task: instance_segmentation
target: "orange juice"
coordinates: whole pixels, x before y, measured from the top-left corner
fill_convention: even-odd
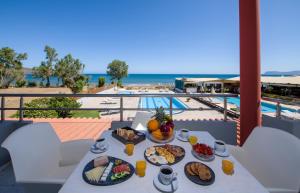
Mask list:
[[[228,175],[232,175],[234,171],[234,163],[232,161],[228,160],[224,160],[226,159],[222,160],[222,168],[224,173]]]
[[[141,177],[144,177],[145,175],[146,165],[146,161],[144,160],[140,160],[136,162],[136,174]]]
[[[128,143],[127,145],[126,143],[125,151],[129,157],[130,156],[133,155],[134,148],[134,144],[132,143]]]
[[[195,136],[190,136],[189,139],[190,144],[193,145],[197,144],[198,140],[199,139]]]

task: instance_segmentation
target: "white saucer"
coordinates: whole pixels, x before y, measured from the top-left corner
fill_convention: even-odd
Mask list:
[[[162,184],[159,180],[158,177],[158,175],[154,178],[153,183],[154,185],[159,191],[164,192],[175,192],[178,188],[178,180],[179,179],[175,178],[172,183],[173,184],[173,188],[172,190],[172,186],[171,184],[167,185]]]
[[[226,148],[224,152],[222,152],[214,150],[214,154],[221,157],[229,157],[230,155],[228,148]]]
[[[109,143],[104,143],[106,144],[102,147],[104,148],[99,148],[95,146],[95,144],[91,146],[90,151],[93,153],[97,154],[102,153],[108,150],[109,145],[107,144]]]
[[[188,138],[183,138],[179,132],[178,131],[178,135],[176,137],[177,139],[184,142],[188,142]]]

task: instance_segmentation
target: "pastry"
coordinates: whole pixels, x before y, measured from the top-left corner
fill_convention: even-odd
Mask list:
[[[188,164],[186,169],[187,169],[188,174],[192,175],[193,176],[197,175],[197,174],[193,172],[191,168],[191,164]]]
[[[201,180],[210,180],[211,178],[211,174],[209,170],[205,165],[201,164],[199,164],[198,167],[198,175]]]
[[[191,171],[195,174],[197,175],[198,173],[198,166],[197,165],[199,164],[195,163],[192,163],[190,167],[191,167]]]
[[[206,181],[211,179],[212,176],[211,175],[210,171],[207,166],[204,165],[204,164],[197,162],[199,163],[191,163],[186,166],[186,169],[188,174],[193,176],[197,176],[202,180]]]

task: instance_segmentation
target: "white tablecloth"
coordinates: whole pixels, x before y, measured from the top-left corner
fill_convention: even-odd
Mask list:
[[[59,192],[60,193],[97,193],[101,192],[106,193],[141,193],[148,192],[146,193],[160,192],[153,186],[153,179],[158,173],[159,167],[147,163],[146,176],[142,178],[134,175],[128,180],[123,183],[111,186],[95,186],[87,184],[82,178],[82,172],[85,165],[90,161],[100,155],[108,155],[120,158],[131,163],[134,167],[136,161],[144,158],[144,154],[145,148],[156,144],[147,139],[135,146],[134,155],[132,156],[127,156],[124,152],[124,144],[111,137],[111,130],[103,133],[102,137],[106,138],[109,145],[109,150],[102,154],[95,154],[88,152],[67,180]],[[268,192],[266,188],[261,185],[240,163],[231,156],[228,158],[235,162],[235,172],[233,176],[223,174],[221,163],[222,159],[218,155],[214,161],[205,163],[215,172],[215,181],[212,185],[206,186],[197,185],[189,180],[184,173],[184,167],[187,162],[192,161],[199,161],[191,153],[191,145],[188,143],[180,141],[176,139],[170,143],[182,146],[186,152],[184,159],[178,163],[172,166],[173,168],[178,174],[179,187],[176,193],[193,193],[197,192],[206,193],[260,193],[264,193]],[[197,136],[202,143],[206,143],[213,146],[215,139],[207,132],[195,131],[191,133]]]

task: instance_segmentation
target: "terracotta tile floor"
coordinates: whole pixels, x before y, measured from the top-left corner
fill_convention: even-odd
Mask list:
[[[96,139],[101,135],[103,131],[108,130],[111,126],[111,119],[104,118],[98,119],[78,118],[54,119],[38,118],[34,119],[23,119],[26,120],[31,120],[34,122],[49,122],[53,127],[58,136],[62,142],[79,139]]]

